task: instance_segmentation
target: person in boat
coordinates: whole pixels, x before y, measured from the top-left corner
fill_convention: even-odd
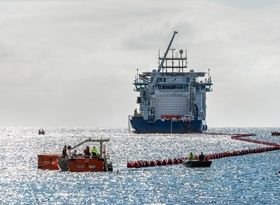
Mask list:
[[[68,146],[67,149],[67,156],[71,156],[71,151],[72,147],[70,146]]]
[[[202,151],[201,154],[199,156],[199,161],[204,161],[205,159],[205,157]]]
[[[93,157],[97,157],[98,156],[98,152],[96,147],[94,146],[91,150],[91,154]]]
[[[64,159],[67,155],[67,146],[65,145],[62,152],[62,156]]]
[[[91,155],[89,146],[85,146],[87,147],[84,149],[84,154],[87,158],[88,157]]]
[[[77,156],[77,150],[73,150],[75,151],[72,153],[72,156]]]
[[[194,152],[190,152],[188,158],[190,161],[194,160],[195,159],[193,153]]]

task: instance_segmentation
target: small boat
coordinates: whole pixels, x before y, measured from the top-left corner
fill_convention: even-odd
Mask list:
[[[280,136],[280,132],[276,131],[275,131],[270,134],[273,136]]]
[[[57,170],[75,172],[100,172],[113,171],[113,166],[109,159],[109,155],[107,154],[106,147],[105,143],[109,141],[109,139],[93,139],[89,138],[89,139],[83,141],[71,148],[70,152],[75,149],[88,142],[99,143],[100,149],[100,154],[96,156],[90,156],[81,154],[66,156],[52,154],[46,155],[38,155],[38,169],[51,170]]]
[[[38,134],[41,135],[45,135],[45,130],[43,129],[39,129]]]
[[[193,168],[198,167],[210,167],[212,163],[212,161],[208,161],[206,160],[202,161],[196,160],[187,160],[182,163],[184,166]]]

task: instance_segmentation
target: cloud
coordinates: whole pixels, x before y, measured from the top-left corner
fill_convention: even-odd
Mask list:
[[[165,50],[174,30],[178,30],[179,34],[174,43],[174,47],[188,48],[189,67],[199,71],[206,71],[211,68],[214,91],[208,96],[208,123],[213,126],[279,126],[275,112],[275,102],[280,100],[280,96],[275,90],[279,88],[278,75],[280,34],[279,25],[279,3],[270,1],[263,6],[264,2],[258,6],[230,1],[187,1],[177,0],[173,2],[167,1],[145,1],[133,2],[126,0],[110,1],[0,1],[0,89],[2,96],[0,103],[0,121],[2,126],[87,126],[91,127],[127,126],[127,115],[131,114],[136,105],[135,100],[136,94],[133,90],[132,82],[137,68],[146,71],[157,67],[157,57],[158,49]],[[260,120],[256,120],[256,115],[265,116]]]

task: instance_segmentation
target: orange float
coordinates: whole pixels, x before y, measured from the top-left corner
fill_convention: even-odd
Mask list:
[[[251,154],[255,153],[259,153],[277,150],[280,150],[280,144],[252,139],[247,139],[243,137],[257,136],[254,134],[235,134],[231,136],[231,139],[249,142],[257,144],[266,145],[270,147],[264,147],[251,149],[239,150],[216,153],[209,154],[205,156],[205,161],[209,161],[211,159],[217,159],[221,158],[237,156]],[[149,161],[148,160],[144,167],[153,166],[160,166],[173,165],[185,163],[183,162],[187,160],[184,156],[180,158],[159,160],[153,161]],[[140,168],[143,166],[140,166],[138,162],[128,162],[127,165],[128,168]],[[170,118],[174,117],[175,116],[167,115],[165,115],[161,117]],[[195,161],[199,158],[196,154],[194,162]],[[212,133],[216,135],[219,134],[224,134],[222,133]]]

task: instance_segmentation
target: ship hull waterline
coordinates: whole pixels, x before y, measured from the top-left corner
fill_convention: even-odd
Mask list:
[[[205,125],[205,121],[201,120],[197,120],[185,121],[179,120],[175,121],[170,119],[168,120],[164,120],[160,119],[153,122],[147,122],[149,121],[143,119],[143,117],[137,117],[132,117],[130,120],[131,125],[134,130],[135,133],[178,133],[182,134],[187,133],[200,133],[206,130],[207,130],[207,125]]]

